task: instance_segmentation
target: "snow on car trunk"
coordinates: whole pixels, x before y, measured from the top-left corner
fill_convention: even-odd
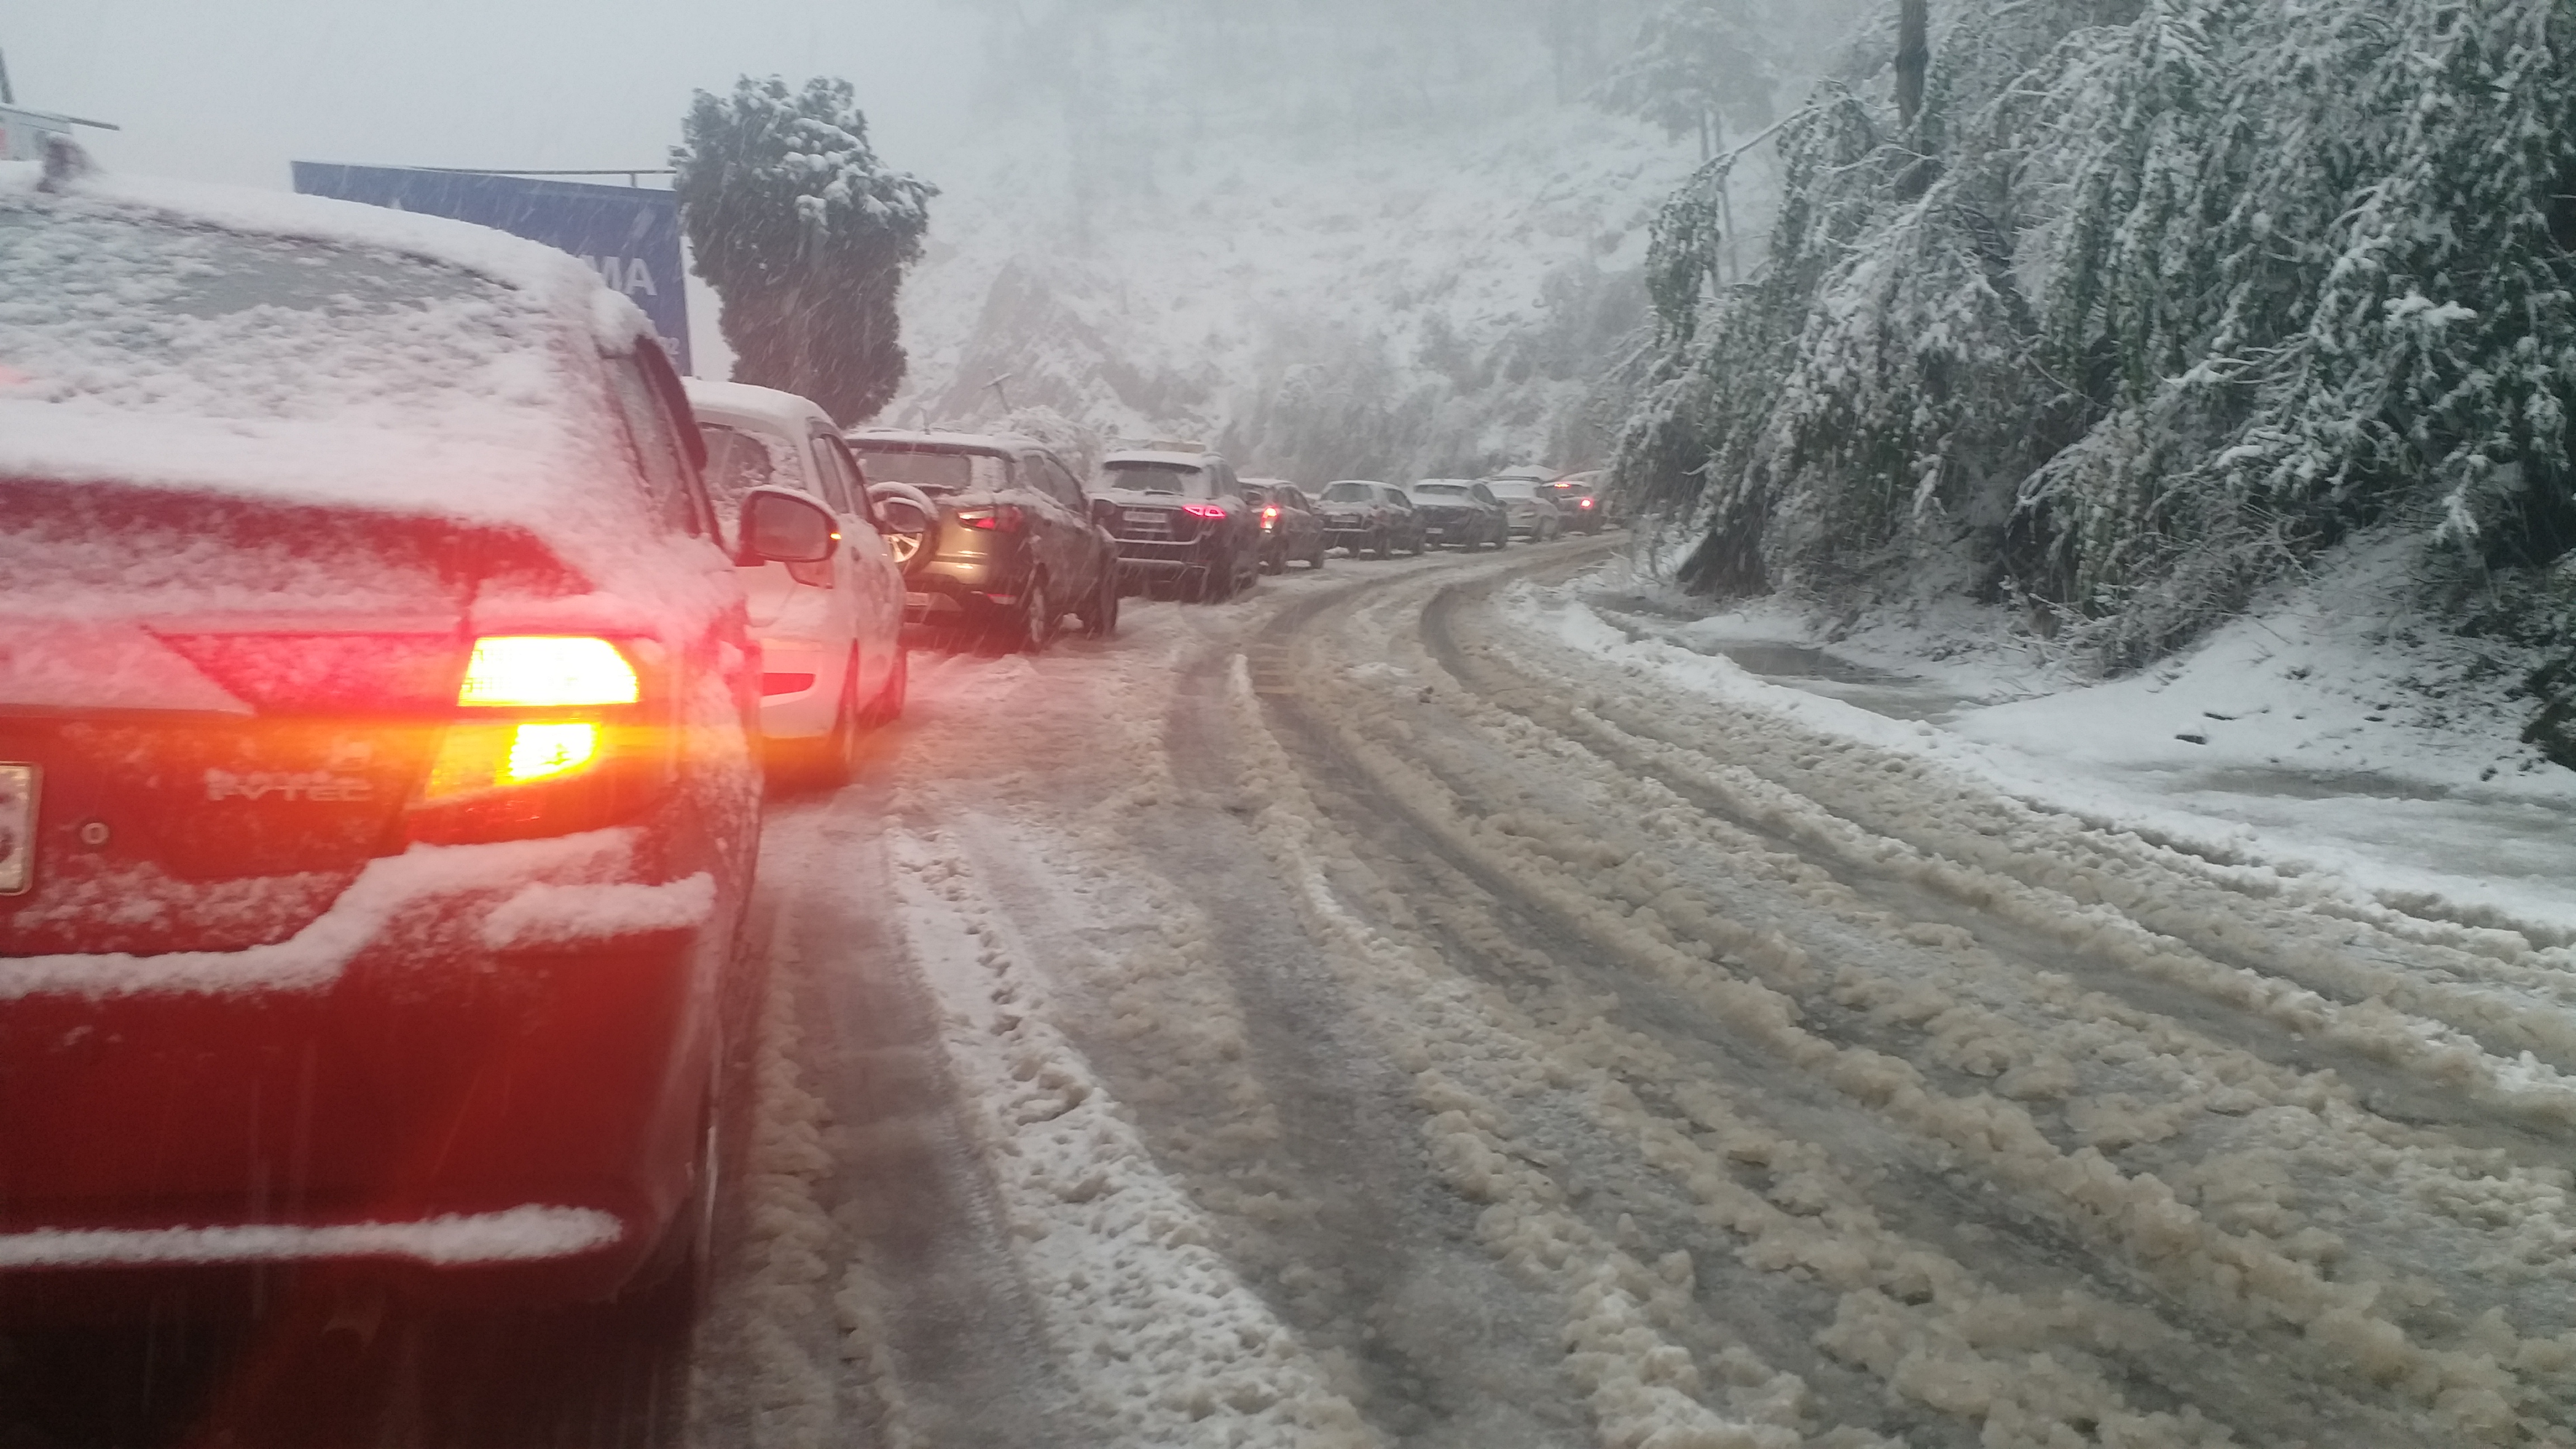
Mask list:
[[[598,359],[631,352],[650,338],[642,317],[569,256],[481,228],[351,204],[118,179],[86,179],[57,194],[38,190],[33,166],[0,165],[0,434],[0,478],[120,484],[292,504],[416,513],[426,507],[457,523],[513,526],[538,534],[573,569],[597,582],[648,572],[667,576],[661,594],[680,608],[722,609],[725,594],[630,524],[639,416],[624,373]],[[363,581],[368,561],[350,558],[339,576]],[[84,601],[56,594],[55,612],[79,612]]]

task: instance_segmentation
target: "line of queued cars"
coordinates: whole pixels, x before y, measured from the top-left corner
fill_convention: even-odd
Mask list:
[[[644,318],[572,257],[472,225],[313,198],[209,191],[0,165],[0,1240],[0,1332],[113,1303],[243,1305],[307,1329],[377,1322],[390,1295],[479,1308],[582,1310],[632,1340],[662,1387],[590,1408],[667,1414],[713,1246],[719,1187],[738,1144],[761,968],[743,940],[768,775],[846,781],[869,731],[906,707],[908,626],[945,626],[1006,650],[1042,649],[1067,621],[1106,637],[1134,590],[1213,602],[1337,547],[1381,557],[1526,533],[1497,485],[1471,481],[1468,533],[1447,498],[1357,479],[1308,492],[1187,446],[1116,452],[1086,481],[1043,444],[1012,435],[842,428],[800,396],[677,376]]]

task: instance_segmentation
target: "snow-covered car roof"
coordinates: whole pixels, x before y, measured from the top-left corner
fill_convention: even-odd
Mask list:
[[[971,433],[945,430],[915,430],[884,428],[867,428],[846,431],[844,437],[853,446],[878,446],[925,450],[983,451],[1001,455],[1024,450],[1045,451],[1045,446],[1035,440],[1014,434]]]
[[[1506,496],[1519,499],[1536,499],[1545,481],[1523,477],[1505,476],[1483,480],[1489,489],[1498,496]]]
[[[634,558],[639,535],[632,455],[600,354],[629,355],[653,335],[642,313],[571,255],[482,226],[327,199],[92,174],[47,193],[35,164],[0,163],[0,475],[76,484],[94,481],[518,526],[548,539],[567,561],[595,578]]]
[[[801,395],[755,385],[689,377],[682,381],[692,408],[701,414],[764,424],[791,437],[802,437],[813,423],[820,422],[828,429],[834,425],[825,410]]]
[[[1217,455],[1202,453],[1191,453],[1163,450],[1127,450],[1107,454],[1100,465],[1104,468],[1123,464],[1183,468],[1204,468]]]

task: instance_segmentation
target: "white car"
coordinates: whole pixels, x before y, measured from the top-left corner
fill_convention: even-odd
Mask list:
[[[1565,530],[1564,515],[1542,482],[1516,470],[1484,481],[1487,488],[1503,507],[1510,535],[1543,542],[1555,539]]]
[[[729,529],[734,508],[751,489],[768,486],[789,488],[823,502],[839,520],[842,545],[828,561],[814,564],[746,563],[739,566],[753,636],[762,649],[761,725],[774,773],[804,783],[835,785],[851,777],[864,731],[901,714],[909,676],[902,635],[905,599],[901,570],[882,531],[862,473],[828,415],[803,396],[745,384],[688,379],[685,387],[709,456],[704,476]]]

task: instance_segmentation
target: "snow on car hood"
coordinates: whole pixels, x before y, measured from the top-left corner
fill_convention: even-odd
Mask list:
[[[569,255],[482,227],[321,199],[117,179],[82,181],[64,195],[39,193],[33,166],[0,164],[0,476],[136,485],[514,525],[542,537],[573,567],[600,583],[625,575],[675,576],[667,545],[637,527],[629,448],[597,357],[630,352],[650,334],[642,315]]]

